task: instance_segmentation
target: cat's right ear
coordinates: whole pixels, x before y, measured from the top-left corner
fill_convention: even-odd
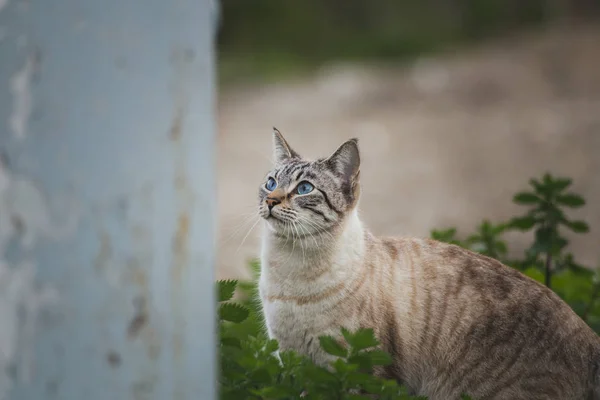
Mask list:
[[[325,161],[333,171],[344,177],[346,180],[354,182],[358,180],[360,169],[360,156],[358,146],[358,139],[354,138],[347,141],[339,147],[333,155],[332,155]]]
[[[301,158],[289,145],[281,133],[277,128],[273,127],[273,155],[275,163],[280,163],[292,158]]]

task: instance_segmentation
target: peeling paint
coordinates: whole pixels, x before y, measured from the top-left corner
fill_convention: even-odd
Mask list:
[[[26,136],[28,123],[32,110],[31,83],[35,68],[36,58],[32,53],[27,59],[23,67],[14,74],[10,80],[10,92],[13,97],[13,108],[12,113],[9,118],[9,127],[14,136],[18,138],[23,138]]]
[[[133,304],[135,309],[135,313],[130,322],[127,329],[127,336],[131,341],[139,336],[141,331],[147,326],[149,321],[149,317],[147,307],[147,302],[145,297],[139,296],[134,299]]]
[[[178,217],[177,227],[173,243],[173,253],[175,260],[172,271],[173,277],[178,281],[180,280],[187,261],[187,251],[188,237],[190,226],[189,216],[185,213],[183,213]]]
[[[34,369],[33,344],[35,339],[37,319],[40,311],[50,306],[58,304],[59,294],[56,289],[48,286],[38,287],[35,280],[36,266],[31,262],[26,262],[12,267],[0,260],[0,321],[2,321],[2,328],[0,332],[0,399],[4,399],[12,386],[13,380],[8,371],[11,366],[17,366],[18,378],[24,383],[32,382]],[[23,312],[22,316],[19,315],[19,309]]]
[[[106,356],[107,361],[109,365],[113,368],[117,368],[121,365],[122,361],[120,354],[114,351],[109,351]]]
[[[106,268],[112,257],[112,247],[109,235],[105,232],[99,232],[100,243],[100,247],[98,253],[95,258],[94,265],[95,269],[99,272]]]
[[[177,108],[176,114],[170,129],[169,131],[169,135],[171,139],[171,140],[176,141],[180,139],[181,137],[182,131],[182,127],[183,111],[181,108]]]
[[[46,237],[58,240],[66,238],[75,232],[81,216],[81,207],[73,198],[65,199],[63,205],[68,214],[65,218],[61,218],[61,223],[53,222],[51,218],[51,211],[46,197],[33,181],[20,176],[16,176],[6,168],[6,164],[0,161],[0,217],[0,258],[4,255],[5,246],[13,235],[20,233],[20,244],[24,250],[30,250],[39,238]]]
[[[61,236],[73,231],[78,223],[71,221],[61,228],[51,223],[50,212],[47,206],[47,200],[32,181],[16,175],[9,171],[4,160],[0,160],[0,327],[0,400],[4,400],[14,383],[15,379],[25,383],[32,382],[34,371],[34,346],[38,317],[41,311],[59,303],[59,293],[57,289],[48,285],[39,285],[36,279],[37,266],[28,254],[40,237],[54,237],[57,233]],[[20,246],[22,257],[17,261],[9,263],[6,256],[9,245]]]
[[[139,334],[142,328],[146,325],[148,321],[148,315],[144,312],[139,312],[134,316],[129,325],[127,332],[128,338],[132,339],[136,338]]]

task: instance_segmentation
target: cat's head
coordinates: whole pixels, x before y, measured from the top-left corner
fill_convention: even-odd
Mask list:
[[[339,225],[356,206],[359,198],[359,175],[360,159],[357,139],[351,139],[342,144],[329,158],[312,161],[304,159],[292,149],[279,131],[274,127],[273,137],[274,167],[265,177],[259,188],[259,214],[275,232],[283,236],[303,237],[329,231]]]

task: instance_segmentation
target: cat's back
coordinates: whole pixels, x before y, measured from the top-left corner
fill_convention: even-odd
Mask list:
[[[498,261],[456,246],[426,239],[400,239],[381,239],[384,247],[396,249],[396,259],[392,266],[397,270],[395,293],[404,292],[395,303],[396,324],[400,333],[402,346],[388,347],[403,362],[394,366],[396,375],[418,391],[434,398],[449,398],[465,390],[476,398],[584,398],[592,386],[600,356],[600,342],[596,334],[552,291],[530,278]]]

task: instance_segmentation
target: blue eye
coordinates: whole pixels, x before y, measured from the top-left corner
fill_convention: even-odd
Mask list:
[[[313,185],[308,182],[301,182],[297,187],[296,192],[301,195],[307,194],[313,191],[314,187]]]
[[[277,183],[276,182],[273,178],[269,178],[266,183],[265,186],[267,190],[272,191],[277,187]]]

